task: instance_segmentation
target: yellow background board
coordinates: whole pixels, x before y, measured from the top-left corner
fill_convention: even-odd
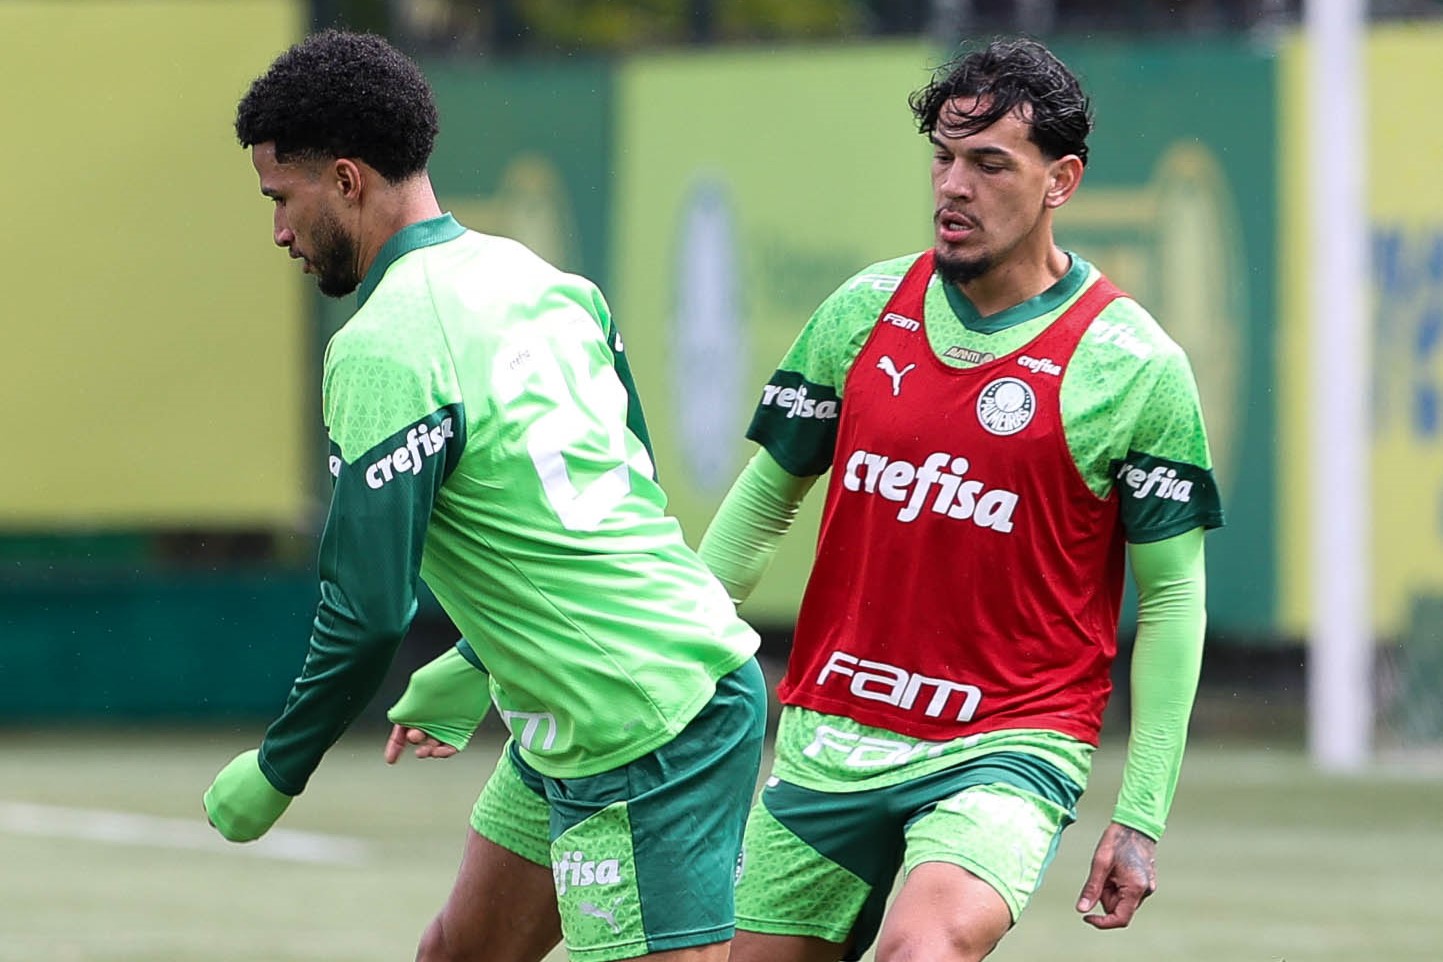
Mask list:
[[[259,196],[248,153],[235,142],[235,104],[254,77],[304,30],[305,5],[295,0],[238,0],[234,2],[33,2],[0,2],[0,112],[7,138],[0,156],[0,181],[6,185],[0,251],[5,287],[0,355],[0,433],[13,453],[0,475],[0,531],[44,528],[283,524],[299,519],[305,495],[302,446],[307,337],[301,275],[269,242],[270,205]]]
[[[1370,249],[1374,256],[1368,308],[1373,379],[1371,483],[1371,569],[1376,627],[1382,636],[1396,635],[1407,626],[1413,597],[1443,593],[1443,446],[1426,410],[1427,398],[1443,385],[1442,354],[1420,348],[1420,337],[1443,303],[1443,194],[1437,190],[1438,158],[1443,156],[1443,130],[1426,120],[1434,113],[1435,92],[1443,87],[1443,27],[1420,24],[1372,29],[1366,45],[1365,154]],[[1307,210],[1311,163],[1307,141],[1307,62],[1305,45],[1296,37],[1281,50],[1282,141],[1280,153],[1283,238],[1279,346],[1279,598],[1282,628],[1295,633],[1307,629],[1313,559],[1309,531],[1313,490],[1310,465],[1310,358],[1314,343],[1309,255],[1312,231],[1329,229]]]

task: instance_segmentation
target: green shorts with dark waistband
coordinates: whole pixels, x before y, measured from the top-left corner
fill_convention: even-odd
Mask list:
[[[715,696],[673,741],[618,769],[579,779],[550,779],[527,765],[511,742],[473,808],[471,825],[479,834],[529,860],[552,868],[567,950],[576,962],[604,962],[728,940],[734,933],[733,891],[743,831],[760,764],[766,713],[766,683],[754,659],[718,681]]]

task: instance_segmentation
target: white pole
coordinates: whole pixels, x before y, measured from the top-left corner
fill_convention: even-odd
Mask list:
[[[1363,153],[1367,135],[1363,108],[1365,81],[1362,59],[1366,19],[1365,0],[1307,0],[1309,150],[1305,162],[1311,173],[1309,205],[1311,239],[1308,275],[1312,283],[1310,343],[1312,480],[1312,619],[1307,686],[1309,750],[1316,765],[1329,772],[1356,772],[1368,762],[1372,750],[1374,648],[1371,591],[1371,436],[1368,411],[1371,344],[1368,319],[1368,220]]]

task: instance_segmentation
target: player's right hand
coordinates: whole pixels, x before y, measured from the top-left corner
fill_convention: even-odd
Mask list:
[[[396,725],[385,747],[386,763],[394,763],[408,746],[415,746],[417,757],[447,757],[465,748],[491,705],[489,675],[473,666],[457,649],[453,648],[412,672],[405,692],[386,715]]]
[[[384,758],[387,765],[397,762],[408,747],[413,747],[417,758],[447,758],[457,754],[460,749],[437,740],[422,729],[408,727],[395,724],[384,748]]]
[[[293,798],[276,789],[260,769],[258,762],[258,750],[252,749],[239,755],[221,770],[203,796],[203,803],[210,823],[229,841],[244,842],[255,840],[265,834],[286,810]]]

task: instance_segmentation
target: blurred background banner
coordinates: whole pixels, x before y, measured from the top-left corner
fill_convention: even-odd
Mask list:
[[[0,174],[6,186],[0,248],[0,426],[11,445],[0,473],[0,832],[0,960],[377,960],[405,957],[453,878],[460,828],[505,736],[494,718],[454,763],[380,765],[383,715],[412,668],[455,640],[454,628],[429,593],[380,693],[285,818],[293,847],[224,844],[202,822],[198,797],[224,759],[255,744],[301,667],[318,592],[314,560],[330,486],[319,400],[322,348],[355,306],[325,299],[271,241],[271,208],[232,129],[236,101],[276,55],[311,29],[334,25],[383,33],[419,62],[434,85],[442,126],[430,170],[443,206],[470,228],[513,237],[603,287],[634,365],[670,505],[694,545],[754,446],[743,437],[760,388],[819,302],[869,264],[930,245],[929,145],[916,131],[906,100],[958,46],[1018,32],[1044,39],[1080,76],[1098,114],[1084,186],[1057,216],[1059,242],[1097,264],[1153,313],[1194,362],[1229,524],[1208,537],[1209,629],[1186,766],[1165,842],[1165,891],[1123,935],[1087,932],[1072,909],[1095,839],[1110,818],[1129,719],[1129,604],[1093,783],[1024,924],[997,949],[996,960],[1439,962],[1443,925],[1432,896],[1443,851],[1443,253],[1443,128],[1434,119],[1443,77],[1443,0],[1368,0],[1318,0],[0,0]],[[764,633],[763,668],[778,678],[815,543],[818,489],[743,613]],[[1367,324],[1370,432],[1322,431],[1321,411],[1346,420],[1365,406],[1319,380],[1357,376],[1346,351],[1318,352]],[[1362,720],[1367,768],[1320,765],[1328,715]],[[1370,270],[1322,268],[1325,243],[1367,233]],[[1328,505],[1348,524],[1321,525],[1313,502],[1346,490],[1366,450],[1372,492]],[[1362,529],[1372,557],[1316,557],[1333,533]],[[1347,199],[1355,145],[1365,152],[1367,212]],[[1342,865],[1354,884],[1342,911],[1334,889]],[[1372,600],[1345,619],[1351,583]],[[1356,130],[1349,90],[1362,98],[1366,130]],[[1365,84],[1352,74],[1360,26]],[[1349,700],[1315,683],[1332,674]]]
[[[1117,42],[1058,44],[1058,54],[1076,70],[1094,100],[1097,118],[1083,187],[1057,215],[1059,241],[1088,258],[1146,307],[1189,355],[1199,386],[1228,526],[1208,536],[1209,625],[1217,637],[1252,644],[1278,644],[1274,567],[1275,493],[1274,341],[1276,334],[1277,198],[1275,61],[1270,50],[1241,38],[1155,40],[1145,45]]]
[[[869,264],[931,243],[928,151],[905,101],[949,55],[962,12],[987,36],[982,5],[864,5],[831,0],[750,12],[721,5],[577,5],[569,22],[548,5],[376,2],[0,2],[0,57],[19,75],[46,76],[45,84],[0,83],[0,110],[23,130],[0,154],[14,228],[0,238],[10,292],[0,364],[0,423],[12,438],[46,437],[43,451],[0,471],[0,718],[123,704],[111,697],[73,699],[50,670],[100,634],[136,655],[124,667],[137,690],[161,691],[175,680],[164,653],[207,644],[185,678],[195,710],[265,708],[275,693],[223,691],[230,657],[246,677],[275,677],[298,667],[313,599],[315,541],[328,491],[317,382],[323,345],[352,312],[351,301],[325,301],[270,243],[269,207],[231,130],[236,99],[277,52],[344,6],[357,26],[394,31],[434,82],[442,124],[431,171],[443,204],[470,228],[512,236],[603,286],[630,351],[672,508],[693,544],[754,447],[743,436],[760,388],[820,300]],[[1307,389],[1306,241],[1321,225],[1303,210],[1305,90],[1301,36],[1281,8],[1251,21],[1188,22],[1172,35],[1126,32],[1156,5],[1139,4],[1107,33],[1090,32],[1107,5],[1029,5],[1054,11],[1055,49],[1081,76],[1098,112],[1085,186],[1059,215],[1059,237],[1137,297],[1190,354],[1199,382],[1230,526],[1209,538],[1210,659],[1302,668],[1309,604]],[[1374,415],[1376,629],[1396,673],[1426,677],[1439,644],[1443,589],[1443,201],[1431,186],[1443,135],[1419,120],[1443,78],[1443,27],[1375,23],[1369,38],[1376,399]],[[744,614],[784,645],[810,564],[821,497],[812,497]],[[206,610],[249,605],[264,625],[294,625],[275,637],[221,617],[202,630]],[[423,595],[421,648],[452,631],[433,600]],[[211,599],[172,619],[146,616],[178,597]],[[814,43],[715,43],[791,32]],[[593,30],[590,47],[564,38]]]
[[[934,49],[922,43],[637,57],[622,63],[618,77],[615,252],[610,295],[627,341],[671,508],[694,545],[734,477],[755,448],[744,436],[757,396],[810,314],[828,294],[869,264],[926,247],[932,230],[927,145],[912,123],[905,96],[925,83],[939,59]],[[767,628],[791,624],[810,565],[821,499],[813,497],[742,613]]]
[[[1437,188],[1438,161],[1443,155],[1443,130],[1418,120],[1431,112],[1434,92],[1443,88],[1443,29],[1438,24],[1374,27],[1367,42],[1365,63],[1370,77],[1368,156],[1373,269],[1373,570],[1376,625],[1383,638],[1408,633],[1417,598],[1443,595],[1443,194]],[[1306,360],[1311,319],[1306,315],[1306,240],[1312,230],[1327,230],[1326,211],[1308,212],[1299,179],[1285,174],[1307,162],[1300,103],[1304,81],[1302,44],[1292,41],[1281,48],[1280,66],[1290,110],[1283,128],[1284,296],[1279,318],[1280,385],[1278,448],[1281,539],[1275,565],[1281,580],[1282,628],[1300,631],[1309,610],[1308,584],[1313,559],[1307,549],[1308,478]]]
[[[1375,672],[1380,736],[1385,743],[1436,744],[1443,738],[1443,196],[1436,183],[1443,131],[1418,119],[1431,114],[1434,92],[1443,87],[1443,28],[1436,22],[1372,26],[1363,52],[1368,81],[1365,148],[1371,256],[1371,357],[1361,359],[1371,367],[1371,573],[1373,622],[1379,647]],[[1308,361],[1316,319],[1308,315],[1309,237],[1329,228],[1326,210],[1310,210],[1302,181],[1289,174],[1309,164],[1302,103],[1306,93],[1306,48],[1297,37],[1280,47],[1279,60],[1286,110],[1280,126],[1283,235],[1281,246],[1283,293],[1279,314],[1278,427],[1277,453],[1280,539],[1274,566],[1280,582],[1280,633],[1301,634],[1316,600],[1309,595],[1316,553],[1309,550],[1309,511],[1315,483],[1310,475]]]
[[[305,4],[291,0],[227,2],[18,2],[0,3],[0,113],[9,129],[0,156],[0,178],[7,186],[0,258],[5,270],[4,347],[0,352],[0,432],[32,451],[0,472],[0,530],[16,531],[189,526],[275,527],[301,523],[306,489],[303,402],[309,387],[306,316],[300,296],[303,280],[266,243],[268,218],[247,159],[233,135],[234,106],[258,68],[294,40],[305,23]]]

